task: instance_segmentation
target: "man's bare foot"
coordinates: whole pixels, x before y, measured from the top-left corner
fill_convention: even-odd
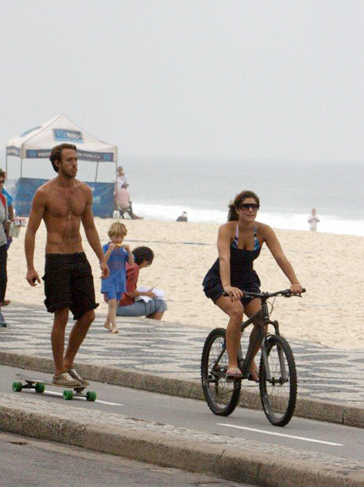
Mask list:
[[[114,327],[112,327],[111,331],[112,332],[110,333],[117,334],[119,330],[118,329],[116,326]]]
[[[107,330],[111,332],[112,330],[112,328],[110,324],[105,323],[104,326]]]

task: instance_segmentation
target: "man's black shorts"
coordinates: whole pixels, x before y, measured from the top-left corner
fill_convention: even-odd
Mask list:
[[[45,270],[45,274],[43,278],[45,282],[45,294],[46,298],[44,302],[47,308],[47,311],[52,313],[60,309],[69,308],[73,314],[75,320],[81,318],[85,313],[98,307],[98,305],[95,301],[95,294],[94,285],[91,267],[84,252],[80,253],[66,254],[46,254]]]

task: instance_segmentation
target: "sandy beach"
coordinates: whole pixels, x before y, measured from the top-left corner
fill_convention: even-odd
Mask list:
[[[290,299],[276,298],[273,317],[280,322],[282,334],[287,337],[293,337],[341,349],[364,349],[362,292],[364,279],[361,269],[364,258],[364,237],[347,236],[299,231],[277,230],[277,235],[303,286],[307,288],[307,292],[302,299],[294,298]],[[217,257],[216,240],[219,225],[138,220],[124,220],[129,232],[125,240],[133,248],[140,245],[146,245],[152,248],[156,255],[153,265],[140,273],[139,284],[164,289],[168,304],[168,310],[164,316],[164,321],[175,322],[178,326],[189,325],[211,329],[217,326],[227,326],[227,317],[203,294],[201,283],[206,272]],[[15,302],[42,304],[44,299],[43,283],[32,289],[25,280],[26,268],[24,252],[24,227],[19,238],[14,240],[8,255],[8,283],[7,298]],[[264,247],[255,266],[262,282],[261,291],[274,291],[287,288],[289,283],[266,247]],[[84,247],[93,269],[97,299],[100,303],[97,313],[105,313],[107,308],[100,293],[100,273],[97,259],[84,237]],[[42,222],[37,235],[35,255],[35,265],[39,275],[43,275],[44,264],[45,228]],[[107,231],[113,220],[95,218],[102,244],[108,242]],[[118,323],[122,328],[122,318],[118,318]]]

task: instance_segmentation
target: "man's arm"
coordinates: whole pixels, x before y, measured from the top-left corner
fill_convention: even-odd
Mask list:
[[[34,259],[35,237],[45,211],[45,207],[46,197],[43,190],[38,190],[33,199],[31,211],[28,222],[25,238],[25,253],[27,265],[27,272],[26,279],[31,286],[36,286],[36,282],[40,283],[41,282],[37,272],[34,268]]]
[[[87,239],[91,247],[97,256],[99,260],[100,266],[102,273],[102,278],[106,278],[109,274],[109,269],[107,265],[100,241],[98,233],[94,223],[94,218],[92,212],[92,193],[90,188],[86,186],[85,193],[86,191],[86,206],[81,218]]]

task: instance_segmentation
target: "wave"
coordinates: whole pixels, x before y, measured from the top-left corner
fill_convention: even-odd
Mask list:
[[[221,224],[227,221],[227,211],[205,209],[189,206],[134,203],[133,208],[136,214],[150,220],[175,221],[182,212],[186,211],[188,215],[188,221],[196,223],[210,223]],[[364,236],[364,220],[346,220],[333,215],[319,215],[320,221],[317,228],[319,232],[345,235]],[[308,230],[308,214],[290,213],[279,213],[259,212],[259,220],[277,229],[302,230]]]

